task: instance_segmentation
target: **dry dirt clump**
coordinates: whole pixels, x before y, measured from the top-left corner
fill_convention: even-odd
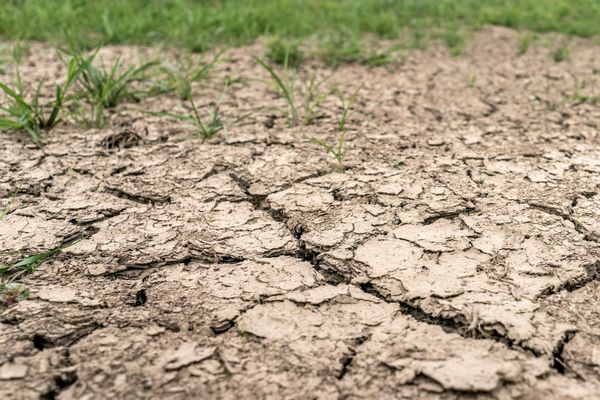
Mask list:
[[[329,79],[349,92],[367,78],[347,125],[351,146],[344,173],[335,172],[328,157],[310,138],[333,141],[340,109],[334,98],[324,100],[320,116],[310,126],[288,127],[282,112],[285,104],[262,79],[265,72],[252,60],[259,47],[228,50],[214,76],[238,76],[221,105],[230,114],[253,108],[251,116],[210,141],[190,138],[187,124],[144,112],[182,109],[176,96],[164,95],[117,107],[107,128],[84,130],[66,123],[46,137],[46,146],[38,148],[17,135],[0,135],[0,210],[10,203],[10,211],[0,223],[0,265],[14,260],[17,255],[38,253],[81,238],[30,274],[17,277],[31,292],[30,298],[0,309],[0,398],[5,399],[236,399],[254,398],[325,399],[600,399],[600,105],[588,99],[599,95],[600,50],[589,41],[572,41],[571,61],[553,63],[548,48],[533,46],[527,54],[517,56],[517,33],[490,27],[477,35],[461,57],[449,57],[441,46],[409,54],[405,63],[376,68],[342,65]],[[29,79],[58,73],[61,64],[44,45],[34,45],[22,74]],[[199,88],[198,108],[207,107],[221,89],[217,83]],[[102,51],[134,57],[140,49],[119,47]],[[332,74],[320,65],[311,65],[319,75]]]

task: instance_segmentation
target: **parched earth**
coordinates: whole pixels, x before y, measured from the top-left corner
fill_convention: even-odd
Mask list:
[[[0,398],[7,399],[248,399],[600,399],[600,107],[592,97],[600,95],[600,50],[593,42],[571,39],[571,59],[557,64],[550,59],[551,46],[533,45],[525,55],[517,55],[517,32],[489,27],[469,40],[464,55],[450,58],[442,46],[407,53],[406,60],[377,68],[348,64],[333,72],[316,63],[303,68],[304,77],[314,71],[349,95],[362,81],[366,82],[348,123],[351,148],[344,173],[335,172],[329,157],[309,139],[313,137],[334,141],[340,106],[334,95],[328,97],[313,125],[289,128],[283,115],[285,104],[251,56],[264,52],[260,46],[228,50],[212,81],[194,88],[202,112],[219,96],[221,77],[241,77],[225,98],[224,112],[235,117],[252,110],[251,116],[214,140],[190,139],[187,125],[145,111],[183,111],[183,104],[172,94],[118,106],[107,128],[85,130],[67,122],[46,136],[46,145],[39,150],[22,135],[0,135],[0,210],[19,187],[8,215],[0,224],[1,264],[82,238],[29,275],[17,278],[31,289],[31,298],[0,309]],[[27,80],[64,75],[51,47],[35,43],[22,71]],[[103,50],[106,57],[132,57],[154,50],[116,47]]]

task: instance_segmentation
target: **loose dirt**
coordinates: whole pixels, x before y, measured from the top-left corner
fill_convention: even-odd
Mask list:
[[[77,237],[85,238],[20,280],[31,289],[31,298],[0,310],[0,397],[6,399],[190,399],[279,399],[600,399],[600,107],[587,98],[600,95],[600,50],[593,42],[572,39],[570,61],[553,63],[550,46],[533,45],[525,55],[517,55],[517,32],[488,27],[471,39],[463,55],[451,58],[441,45],[407,54],[406,61],[376,68],[348,64],[332,72],[317,63],[305,66],[349,94],[366,81],[348,124],[351,147],[345,173],[335,173],[328,157],[309,138],[334,140],[340,107],[335,96],[328,97],[315,124],[288,129],[281,110],[286,106],[251,56],[264,54],[261,45],[227,51],[212,82],[195,87],[202,111],[220,95],[219,77],[240,77],[225,99],[224,112],[239,116],[250,110],[252,115],[219,138],[208,141],[190,138],[186,124],[144,112],[185,110],[176,96],[164,95],[117,107],[108,128],[86,130],[66,123],[46,137],[48,143],[39,150],[21,135],[0,135],[0,210],[8,203],[15,188],[20,187],[9,214],[0,224],[1,264],[18,256],[45,251]],[[21,71],[28,82],[46,76],[63,76],[63,67],[49,46],[36,44]],[[153,49],[115,47],[104,49],[103,56],[135,59]]]

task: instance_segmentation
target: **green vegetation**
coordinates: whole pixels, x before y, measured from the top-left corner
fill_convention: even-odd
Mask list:
[[[552,53],[552,59],[556,62],[561,62],[569,59],[570,53],[569,48],[565,45],[563,44],[556,48]]]
[[[94,66],[94,61],[100,48],[97,48],[91,55],[85,56],[80,51],[72,54],[80,73],[76,80],[78,88],[78,99],[85,99],[90,109],[90,115],[87,121],[89,125],[101,126],[105,123],[104,109],[113,108],[126,100],[138,100],[139,95],[148,91],[133,88],[134,84],[145,82],[145,72],[150,68],[158,64],[157,62],[150,62],[124,69],[120,57],[116,60],[110,68],[98,67]]]
[[[163,63],[161,69],[166,74],[166,86],[165,90],[177,93],[181,100],[190,100],[192,96],[192,83],[208,79],[212,70],[219,60],[223,52],[219,52],[208,62],[202,54],[198,60],[194,60],[192,54],[187,53],[180,57],[176,58],[175,63]]]
[[[126,43],[147,44],[161,42],[181,45],[193,51],[200,51],[218,44],[248,44],[263,35],[295,40],[312,37],[324,43],[330,50],[335,49],[328,41],[332,36],[343,37],[345,45],[340,48],[341,53],[353,54],[352,43],[367,33],[387,40],[406,36],[411,44],[422,44],[425,31],[445,32],[455,30],[458,20],[463,28],[477,28],[485,24],[493,24],[541,32],[554,31],[587,37],[600,34],[600,3],[596,0],[485,0],[350,0],[328,1],[304,0],[233,0],[211,1],[183,0],[99,0],[95,1],[73,0],[4,0],[0,6],[0,36],[8,39],[29,40],[63,40],[65,31],[92,48],[99,43]]]
[[[0,283],[0,305],[8,306],[23,300],[25,300],[29,297],[30,293],[29,289],[25,286],[19,283],[12,282],[10,283]]]
[[[531,34],[527,33],[528,34],[523,34],[519,36],[517,44],[517,51],[518,55],[522,55],[526,53],[528,50],[530,46],[533,39],[533,37]]]
[[[363,82],[353,93],[347,101],[339,90],[338,88],[334,89],[341,102],[342,108],[342,114],[338,122],[338,136],[336,141],[334,144],[330,144],[318,138],[313,138],[310,140],[320,146],[326,153],[332,155],[335,161],[335,167],[338,172],[345,172],[345,160],[349,150],[349,146],[346,140],[346,124],[351,109],[358,98],[358,94],[364,85]]]
[[[18,193],[20,186],[18,186],[13,193],[5,207],[0,211],[0,221],[1,221],[12,211],[11,209]]]
[[[66,246],[62,246],[43,252],[33,255],[25,257],[22,259],[13,263],[1,266],[0,267],[0,275],[16,272],[25,272],[30,273],[36,270],[43,262],[57,254],[61,252]],[[75,242],[68,244],[69,246]]]
[[[223,98],[227,91],[230,83],[226,83],[225,86],[217,103],[212,106],[207,119],[202,118],[199,111],[194,102],[193,97],[190,97],[190,100],[192,112],[191,114],[183,114],[164,112],[151,112],[152,115],[164,116],[191,123],[195,129],[194,134],[199,136],[204,139],[211,139],[218,133],[222,131],[226,132],[228,126],[238,123],[249,116],[250,113],[244,115],[231,121],[227,121],[227,118],[222,115],[220,109]]]
[[[287,56],[283,66],[282,74],[278,74],[272,67],[263,61],[257,58],[255,59],[260,66],[267,71],[278,89],[282,94],[288,104],[287,118],[290,126],[296,126],[300,124],[307,125],[313,122],[318,116],[318,111],[322,102],[327,95],[319,90],[325,80],[317,81],[315,73],[309,77],[300,92],[303,101],[300,106],[296,100],[296,84],[298,80],[297,70],[288,66]]]
[[[299,43],[296,41],[277,39],[269,42],[267,57],[270,62],[282,65],[286,64],[294,68],[298,67],[304,58],[304,55],[300,49]]]
[[[442,39],[449,49],[451,56],[457,56],[461,54],[463,50],[464,46],[464,39],[462,34],[456,30],[449,30],[442,35]]]
[[[0,106],[0,130],[22,130],[26,131],[34,142],[39,143],[42,135],[42,131],[48,131],[55,127],[59,120],[59,116],[63,108],[67,93],[81,72],[81,67],[74,58],[67,63],[67,76],[64,85],[56,85],[54,99],[46,104],[40,104],[40,90],[44,82],[40,81],[34,94],[28,99],[21,77],[18,66],[21,56],[17,54],[18,50],[15,50],[16,76],[16,81],[14,89],[0,82],[0,89],[9,99],[9,104],[6,106]],[[46,110],[50,110],[48,114]]]

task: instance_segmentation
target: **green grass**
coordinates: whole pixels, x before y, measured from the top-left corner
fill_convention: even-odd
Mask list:
[[[421,39],[427,30],[436,30],[442,32],[455,29],[458,21],[463,28],[477,28],[487,23],[541,32],[554,31],[587,37],[600,34],[600,2],[596,0],[373,0],[231,0],[211,1],[189,0],[4,0],[0,6],[0,37],[22,40],[62,40],[66,32],[88,46],[94,46],[100,43],[126,43],[145,44],[164,42],[180,45],[197,52],[218,44],[247,44],[264,35],[297,40],[312,37],[324,42],[337,35],[353,40],[366,34],[390,40],[414,31]],[[351,53],[352,48],[342,50]]]
[[[148,83],[145,74],[150,68],[159,64],[155,61],[145,63],[137,66],[123,67],[120,57],[108,68],[101,66],[95,66],[95,59],[100,48],[98,48],[89,55],[83,55],[82,51],[73,52],[72,58],[76,63],[80,72],[75,82],[78,90],[78,99],[85,99],[87,104],[90,108],[90,115],[87,119],[88,124],[94,126],[102,126],[105,121],[104,111],[126,101],[131,100],[137,101],[140,95],[148,93],[149,89],[142,90],[134,88],[135,84]]]
[[[297,41],[293,41],[278,39],[269,42],[267,57],[270,62],[281,65],[287,64],[292,67],[298,67],[305,57]]]
[[[70,59],[67,63],[67,76],[65,82],[61,85],[56,85],[54,97],[50,102],[42,104],[40,94],[43,81],[39,81],[35,92],[32,96],[27,94],[21,78],[18,66],[20,56],[15,54],[17,68],[14,87],[10,87],[4,83],[0,83],[0,89],[9,100],[8,105],[0,105],[0,130],[13,131],[26,131],[34,142],[40,143],[43,131],[48,131],[54,128],[58,123],[60,114],[63,110],[65,100],[68,92],[81,72],[81,68],[75,59]]]
[[[174,63],[169,63],[163,62],[161,68],[162,71],[166,76],[165,82],[166,86],[165,90],[177,93],[181,100],[190,100],[192,96],[192,86],[194,82],[198,82],[204,80],[208,80],[211,72],[220,59],[222,52],[219,52],[208,61],[203,54],[198,60],[194,60],[191,54],[187,53],[181,56],[176,58]]]
[[[221,104],[226,93],[229,87],[229,83],[226,83],[219,100],[212,106],[207,119],[202,117],[199,110],[196,106],[192,97],[190,97],[191,113],[187,114],[182,114],[166,112],[150,112],[151,115],[163,116],[190,123],[194,126],[194,135],[206,139],[211,139],[221,132],[227,133],[227,127],[239,123],[250,115],[250,112],[238,118],[232,119],[225,116],[221,113]]]
[[[356,89],[348,99],[345,99],[339,89],[335,88],[334,91],[337,95],[341,103],[342,109],[342,113],[338,121],[338,136],[334,144],[330,144],[318,138],[311,138],[311,141],[316,144],[333,157],[335,164],[336,171],[343,173],[345,170],[345,160],[349,150],[349,146],[346,140],[346,126],[349,114],[358,97],[358,94],[364,85],[363,81]]]
[[[29,297],[30,293],[29,289],[25,286],[19,283],[12,282],[8,283],[0,283],[0,305],[8,306],[27,299]]]
[[[567,46],[563,44],[558,47],[554,50],[553,51],[551,55],[553,60],[558,63],[564,61],[568,60],[570,56],[570,52],[568,47]]]
[[[298,72],[295,68],[289,67],[286,56],[281,73],[276,72],[272,66],[257,58],[255,60],[269,75],[276,87],[281,93],[285,99],[288,105],[288,111],[286,114],[289,126],[305,125],[309,125],[318,117],[321,104],[327,94],[321,90],[321,88],[326,79],[318,81],[314,73],[304,79],[299,79]],[[297,81],[303,82],[302,88],[297,88]],[[297,95],[300,95],[302,102],[298,105]]]

